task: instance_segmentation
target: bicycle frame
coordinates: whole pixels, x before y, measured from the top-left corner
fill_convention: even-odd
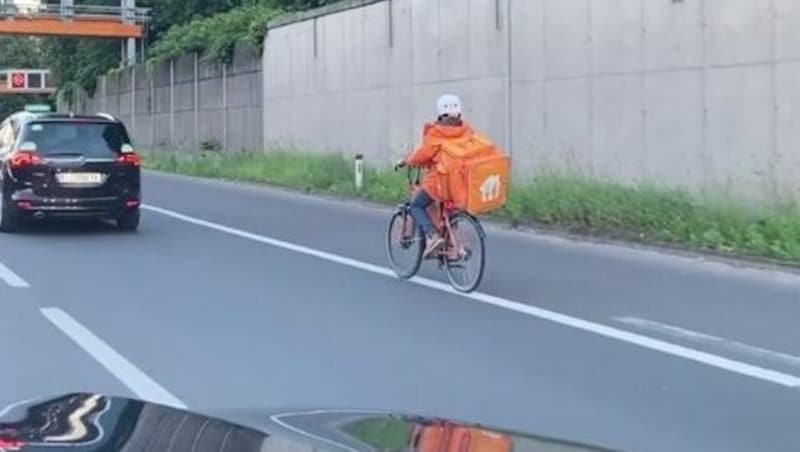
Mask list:
[[[428,213],[434,226],[444,239],[444,246],[427,258],[437,260],[440,268],[444,269],[452,288],[462,292],[472,292],[480,283],[485,269],[485,233],[480,223],[474,216],[458,207],[452,201],[432,202],[428,208]],[[416,178],[413,169],[409,168],[407,172],[409,200],[399,205],[392,215],[390,220],[387,253],[393,268],[400,278],[409,279],[418,272],[424,256],[423,250],[424,238],[419,227],[410,218],[411,202],[420,189],[421,170],[416,168]],[[413,261],[408,265],[397,260],[398,244],[401,249],[410,251]],[[460,233],[477,234],[477,244]],[[466,269],[465,274],[457,269]]]
[[[445,259],[452,260],[457,260],[460,256],[461,249],[456,236],[453,232],[451,218],[457,213],[462,212],[450,201],[441,202],[436,201],[428,207],[429,214],[435,227],[445,240],[445,245],[442,250],[434,254],[432,258],[437,259],[443,264]],[[409,187],[409,200],[421,189],[420,184],[421,172],[421,168],[408,168],[407,175]],[[403,231],[407,231],[407,215],[403,217]],[[410,201],[405,203],[404,208],[408,211],[410,205]],[[416,171],[416,177],[412,177],[413,171]],[[411,237],[403,237],[403,239],[408,239]],[[479,233],[483,234],[482,229]]]

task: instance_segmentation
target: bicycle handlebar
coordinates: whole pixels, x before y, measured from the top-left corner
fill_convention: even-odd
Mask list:
[[[421,173],[421,168],[417,167],[410,167],[406,166],[407,170],[407,180],[409,185],[415,186],[420,185]],[[416,176],[411,175],[416,171]]]

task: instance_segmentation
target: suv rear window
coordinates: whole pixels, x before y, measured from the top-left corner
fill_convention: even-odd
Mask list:
[[[114,157],[120,152],[122,145],[130,141],[125,130],[119,123],[87,122],[77,122],[73,121],[57,122],[48,121],[44,122],[31,122],[25,126],[19,143],[30,142],[35,143],[38,151],[42,156],[66,154],[78,154],[88,158],[103,158]]]

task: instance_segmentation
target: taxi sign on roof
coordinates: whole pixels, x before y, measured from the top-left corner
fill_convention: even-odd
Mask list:
[[[26,112],[35,113],[47,113],[51,112],[51,108],[49,105],[43,104],[30,104],[25,106],[25,110]]]

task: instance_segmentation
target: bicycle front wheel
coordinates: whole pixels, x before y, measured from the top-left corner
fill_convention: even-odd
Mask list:
[[[387,232],[387,253],[389,261],[394,271],[400,278],[408,279],[414,276],[419,270],[425,245],[422,233],[407,210],[402,209],[397,211],[392,215]]]
[[[451,228],[452,232],[451,245],[457,248],[453,257],[446,258],[446,264],[445,268],[448,279],[452,287],[458,291],[468,293],[474,291],[479,285],[482,279],[485,267],[485,251],[484,236],[481,228],[476,219],[468,215],[461,213],[454,216],[451,220]]]

